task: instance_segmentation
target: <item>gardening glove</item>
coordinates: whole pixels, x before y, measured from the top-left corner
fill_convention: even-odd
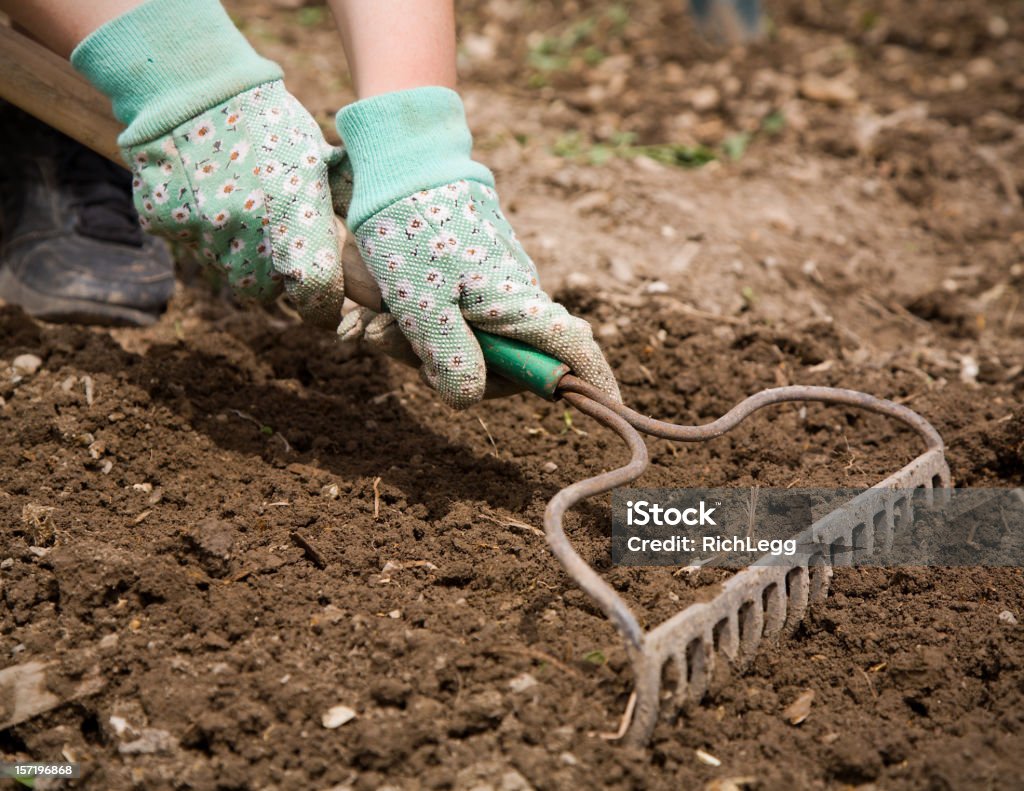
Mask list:
[[[409,366],[419,368],[421,364],[409,341],[399,328],[398,322],[391,312],[377,312],[365,307],[357,306],[346,313],[337,330],[338,335],[343,342],[356,342],[361,341],[371,348]],[[503,398],[523,391],[526,387],[501,376],[491,376],[486,379],[484,399]]]
[[[304,319],[319,326],[336,328],[345,294],[330,188],[333,179],[343,203],[346,159],[342,149],[328,145],[314,119],[283,86],[281,68],[256,54],[216,0],[150,0],[99,28],[77,46],[70,59],[75,68],[113,101],[115,115],[128,126],[118,141],[133,173],[134,198],[143,228],[185,246],[222,273],[241,299],[268,302],[285,290]]]
[[[421,363],[422,376],[451,407],[464,408],[483,398],[487,374],[483,355],[469,325],[495,334],[518,339],[568,364],[576,375],[620,400],[615,379],[586,321],[572,316],[541,289],[536,270],[501,211],[490,171],[470,158],[472,143],[460,98],[446,88],[428,87],[381,95],[356,102],[338,112],[337,124],[351,160],[354,186],[348,218],[364,260],[378,284],[390,313]],[[368,335],[384,333],[389,318],[367,322]]]

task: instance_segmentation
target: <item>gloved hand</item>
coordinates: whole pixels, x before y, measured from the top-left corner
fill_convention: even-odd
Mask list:
[[[348,218],[366,264],[377,281],[390,312],[420,361],[423,376],[447,404],[462,409],[482,399],[486,382],[484,359],[469,324],[492,333],[518,339],[567,363],[577,375],[619,399],[617,384],[585,321],[572,316],[541,289],[536,270],[501,211],[490,171],[470,158],[471,140],[459,95],[445,88],[429,87],[381,95],[357,102],[339,111],[337,123],[352,164],[354,186]],[[367,337],[391,344],[387,332],[390,320],[382,316],[367,324]],[[340,333],[351,333],[367,316],[362,312],[342,325]]]
[[[280,67],[256,54],[216,0],[151,0],[104,25],[80,43],[71,56],[73,66],[112,100],[116,116],[128,126],[118,141],[133,170],[135,203],[144,229],[187,247],[221,271],[240,298],[269,301],[286,289],[303,318],[322,327],[337,327],[344,297],[342,268],[337,243],[329,180],[341,181],[347,166],[343,150],[328,145],[315,121],[284,87]]]

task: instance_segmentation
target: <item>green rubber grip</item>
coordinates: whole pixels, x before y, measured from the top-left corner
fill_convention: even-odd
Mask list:
[[[488,333],[473,327],[473,331],[482,349],[487,368],[503,377],[548,400],[555,400],[555,394],[560,380],[572,371],[566,364],[520,341]]]

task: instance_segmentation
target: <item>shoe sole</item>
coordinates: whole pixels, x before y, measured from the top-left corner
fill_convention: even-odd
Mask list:
[[[74,323],[107,326],[150,326],[157,321],[159,315],[147,311],[87,300],[56,296],[39,292],[24,284],[8,269],[0,267],[0,299],[20,307],[34,318],[57,323]]]

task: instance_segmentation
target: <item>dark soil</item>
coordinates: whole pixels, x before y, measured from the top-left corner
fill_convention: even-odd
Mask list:
[[[1024,628],[999,619],[1005,610],[1024,621],[1024,579],[1019,569],[838,569],[830,599],[812,610],[799,630],[685,712],[665,711],[650,748],[627,750],[594,735],[615,729],[631,688],[630,668],[613,628],[566,576],[537,532],[546,501],[560,488],[625,460],[616,436],[563,405],[521,395],[455,414],[440,405],[413,373],[295,324],[284,311],[243,312],[192,283],[154,329],[110,331],[38,324],[10,305],[0,311],[0,666],[55,659],[58,692],[98,672],[104,687],[0,733],[5,757],[82,761],[88,788],[577,788],[1024,788]],[[776,30],[765,43],[728,54],[696,41],[680,4],[626,4],[626,22],[605,16],[605,5],[508,2],[469,4],[463,19],[468,100],[484,159],[494,166],[513,220],[561,300],[593,322],[632,407],[675,422],[705,423],[756,390],[789,383],[853,387],[908,404],[940,429],[957,485],[1024,485],[1024,309],[1018,310],[1024,267],[1022,92],[1024,9],[1018,2],[957,3],[925,16],[917,3],[784,2],[769,8]],[[647,486],[867,486],[916,456],[918,439],[884,419],[847,409],[778,407],[706,446],[652,441]],[[320,114],[349,97],[335,55],[327,21],[307,8],[232,3],[258,47],[283,61],[296,92]],[[727,571],[674,576],[671,569],[611,568],[609,497],[570,513],[566,527],[580,550],[652,625],[713,592]],[[666,167],[623,147],[686,141],[685,133],[720,156],[699,171]],[[596,17],[585,42],[572,41],[554,69],[536,56],[540,41]],[[854,94],[837,105],[811,98],[813,80],[842,77]],[[791,726],[782,711],[807,689],[815,693],[808,719]],[[39,355],[42,369],[15,382],[6,367],[20,353]],[[340,703],[358,714],[335,731],[323,728],[322,715]],[[698,110],[688,92],[713,85],[719,102]],[[736,162],[721,155],[726,139],[751,134]],[[577,132],[572,151],[550,152],[567,130]],[[776,112],[788,122],[769,134],[763,121]],[[893,121],[892,114],[923,100],[925,109]],[[612,140],[607,129],[634,132],[631,144]],[[615,149],[606,163],[592,154],[601,144]]]

